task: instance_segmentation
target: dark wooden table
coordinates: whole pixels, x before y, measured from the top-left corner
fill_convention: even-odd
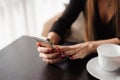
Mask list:
[[[0,80],[98,80],[93,77],[87,72],[86,67],[87,59],[79,60],[73,60],[75,61],[67,60],[57,64],[49,65],[45,64],[39,57],[36,46],[35,47],[36,42],[32,37],[24,36],[22,36],[22,37],[18,39],[0,51]]]

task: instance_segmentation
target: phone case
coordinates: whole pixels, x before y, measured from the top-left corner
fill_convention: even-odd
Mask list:
[[[52,42],[50,41],[51,40],[45,37],[35,37],[35,40],[38,42],[40,42],[41,46],[45,47],[54,48]]]

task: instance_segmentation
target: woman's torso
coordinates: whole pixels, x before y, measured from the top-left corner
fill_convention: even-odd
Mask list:
[[[98,40],[103,39],[107,39],[115,37],[115,21],[114,23],[115,14],[112,14],[112,16],[108,21],[104,21],[102,17],[101,16],[100,11],[98,5],[96,5],[95,10],[95,19],[94,23],[95,21],[94,26],[95,30],[94,28],[95,34],[95,39]]]

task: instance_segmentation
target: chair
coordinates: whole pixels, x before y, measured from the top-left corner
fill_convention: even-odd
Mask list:
[[[84,41],[83,35],[84,29],[84,21],[83,12],[81,12],[78,17],[71,26],[70,33],[68,34],[67,32],[66,35],[65,41],[71,42],[78,43],[82,41]],[[51,18],[47,21],[44,23],[43,30],[41,35],[45,37],[46,37],[50,29],[54,23],[62,14],[63,13],[58,13],[58,14]]]

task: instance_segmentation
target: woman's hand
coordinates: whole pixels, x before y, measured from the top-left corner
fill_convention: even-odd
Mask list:
[[[72,59],[81,59],[85,57],[91,53],[95,51],[96,51],[96,47],[98,46],[94,45],[94,42],[84,42],[86,43],[75,44],[77,45],[65,46],[61,46],[60,49],[65,52],[64,54],[65,56],[69,56],[71,60]]]
[[[95,52],[98,46],[102,44],[120,44],[120,40],[117,38],[113,38],[111,39],[101,40],[95,41],[91,41],[87,42],[74,45],[68,46],[61,46],[60,49],[65,52],[64,56],[70,56],[70,59],[81,59],[85,57],[91,53]]]
[[[39,55],[43,61],[44,61],[48,64],[51,64],[56,63],[61,61],[65,56],[61,55],[65,52],[63,52],[58,48],[53,49],[44,47],[41,47],[40,43],[38,41],[37,46],[38,48],[37,49],[39,53]]]

